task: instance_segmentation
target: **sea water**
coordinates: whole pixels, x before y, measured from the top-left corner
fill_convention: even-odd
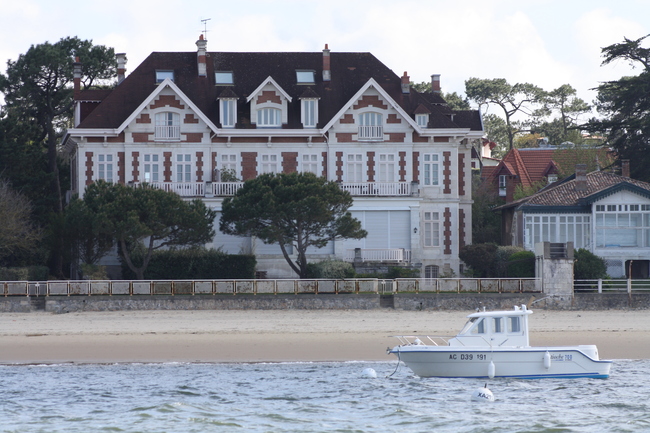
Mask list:
[[[398,361],[384,362],[233,364],[149,364],[0,366],[0,432],[183,432],[570,432],[650,432],[650,360],[616,360],[609,379],[552,379],[532,380],[498,379],[494,380],[419,378]],[[493,403],[471,401],[472,392],[486,384],[496,397]],[[363,373],[368,367],[378,372],[375,379]]]

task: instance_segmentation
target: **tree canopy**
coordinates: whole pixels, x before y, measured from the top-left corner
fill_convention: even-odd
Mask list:
[[[18,192],[13,190],[8,182],[0,180],[0,264],[5,259],[13,255],[17,255],[31,252],[35,250],[42,235],[40,229],[31,222],[31,204],[27,198]]]
[[[216,212],[206,207],[199,198],[188,203],[175,193],[152,188],[145,184],[135,188],[119,184],[113,184],[99,181],[87,186],[82,205],[78,202],[78,207],[86,206],[87,210],[76,211],[81,215],[93,215],[93,220],[101,222],[94,227],[98,230],[91,234],[96,237],[108,233],[119,246],[119,253],[130,269],[135,272],[138,279],[142,279],[154,250],[165,247],[202,245],[212,241],[215,233],[213,226]],[[143,263],[135,263],[131,258],[132,252],[138,248],[144,248]]]
[[[302,278],[307,277],[307,267],[306,252],[309,247],[321,248],[334,239],[348,238],[359,239],[366,237],[367,232],[361,228],[361,223],[348,212],[353,201],[349,193],[341,189],[336,183],[310,173],[264,174],[245,182],[235,195],[224,200],[219,228],[224,233],[239,236],[255,236],[267,244],[278,244],[289,266]],[[295,263],[291,256],[290,247],[297,256]]]
[[[513,148],[515,135],[528,127],[525,121],[515,120],[515,116],[519,114],[534,116],[538,105],[542,103],[545,93],[541,88],[529,83],[522,83],[510,84],[504,78],[488,79],[471,78],[465,81],[467,98],[480,106],[493,104],[497,106],[503,111],[506,127],[509,149]]]
[[[630,169],[631,177],[645,181],[650,181],[650,172],[647,168],[650,163],[650,48],[645,48],[641,45],[649,35],[635,40],[625,38],[624,42],[611,45],[602,49],[603,65],[619,60],[628,61],[632,66],[641,68],[640,74],[636,76],[627,76],[615,81],[605,82],[598,86],[597,109],[603,115],[603,119],[593,119],[585,126],[589,131],[605,134],[607,144],[614,148],[618,155],[619,159],[627,159],[631,161]]]

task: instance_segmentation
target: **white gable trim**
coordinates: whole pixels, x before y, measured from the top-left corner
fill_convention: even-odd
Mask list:
[[[353,104],[357,102],[369,88],[373,88],[378,91],[382,98],[406,120],[411,127],[420,133],[424,132],[417,124],[394,100],[372,77],[359,90],[332,118],[323,128],[322,131],[325,132],[329,130],[340,118],[342,118],[346,111],[351,108]]]
[[[287,99],[288,103],[292,101],[292,97],[285,92],[271,76],[270,76],[260,84],[247,98],[246,103],[250,102],[255,96],[259,94],[264,87],[268,84],[272,85],[281,93],[283,97]]]
[[[143,101],[140,105],[116,130],[117,134],[121,133],[128,125],[132,123],[139,114],[151,104],[164,88],[168,87],[175,92],[178,97],[215,133],[220,130],[211,121],[180,89],[171,79],[167,78],[159,84],[155,91],[150,94],[148,98]]]

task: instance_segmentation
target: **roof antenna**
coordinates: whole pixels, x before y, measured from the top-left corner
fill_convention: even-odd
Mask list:
[[[206,18],[208,19],[202,19],[201,22],[202,22],[204,26],[204,30],[202,32],[204,36],[204,39],[207,40],[207,21],[211,20],[211,18]]]

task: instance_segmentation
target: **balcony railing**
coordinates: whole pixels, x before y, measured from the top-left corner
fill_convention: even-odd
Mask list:
[[[356,261],[367,262],[382,262],[407,263],[411,261],[411,250],[399,248],[393,249],[365,249],[358,248],[354,249],[346,249],[345,261],[352,262]]]
[[[160,189],[169,192],[174,192],[183,197],[196,197],[205,195],[205,182],[152,182],[147,184],[156,189]],[[143,185],[140,183],[135,183],[134,186],[138,186]]]
[[[383,140],[383,126],[359,126],[358,133],[358,141],[374,141]]]
[[[357,183],[345,182],[340,184],[341,189],[349,192],[353,196],[408,196],[412,194],[411,183],[405,182],[361,182]]]
[[[209,192],[211,191],[214,196],[234,196],[237,191],[243,186],[244,182],[212,182],[211,185],[206,188]]]
[[[180,140],[180,125],[160,125],[155,127],[155,131],[154,140],[158,140],[162,141],[169,140],[176,141]]]

